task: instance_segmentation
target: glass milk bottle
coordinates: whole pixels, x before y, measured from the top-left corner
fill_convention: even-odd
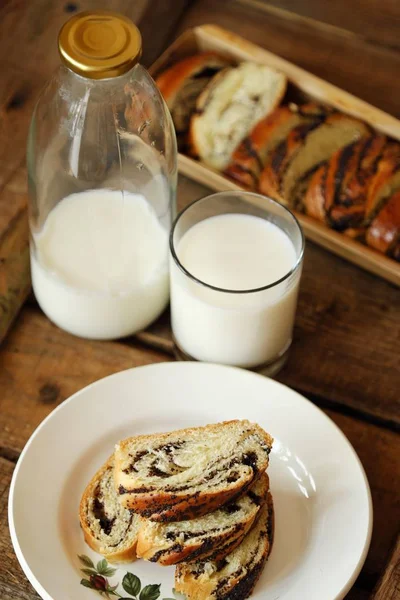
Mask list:
[[[59,36],[59,48],[62,64],[42,93],[33,115],[28,142],[28,164],[31,242],[31,265],[33,288],[39,304],[47,316],[57,325],[75,335],[96,339],[112,339],[132,334],[146,327],[165,309],[169,298],[168,235],[175,212],[176,176],[176,139],[170,115],[151,77],[138,62],[141,54],[141,36],[135,25],[124,16],[104,11],[80,13],[64,24]]]

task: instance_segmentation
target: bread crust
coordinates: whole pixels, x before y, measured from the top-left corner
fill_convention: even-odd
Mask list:
[[[323,118],[327,113],[327,109],[314,103],[300,106],[293,104],[278,107],[269,115],[257,123],[252,131],[234,151],[231,162],[225,170],[225,174],[246,187],[257,189],[260,175],[265,164],[268,152],[272,152],[275,147],[297,126],[302,122],[306,122],[315,118]]]
[[[283,107],[279,107],[255,126],[249,136],[237,147],[232,156],[231,162],[225,170],[225,174],[241,184],[256,190],[258,184],[258,180],[263,167],[261,153],[262,149],[268,142],[276,131],[288,122],[294,118],[293,113],[287,105]]]
[[[263,473],[257,486],[261,489],[257,490],[257,501],[258,509],[255,505],[252,511],[236,525],[232,525],[228,531],[222,530],[222,534],[214,533],[210,537],[181,543],[170,542],[167,546],[157,542],[157,532],[152,535],[153,529],[144,523],[139,532],[137,551],[138,557],[167,566],[179,563],[183,561],[188,562],[207,558],[211,556],[216,560],[220,560],[240,544],[246,534],[254,523],[259,510],[267,500],[267,493],[269,489],[269,479],[267,474]]]
[[[185,58],[172,66],[158,76],[156,80],[159,89],[167,104],[172,116],[179,143],[186,147],[187,143],[186,138],[192,115],[195,110],[197,98],[214,74],[228,65],[229,61],[213,52],[204,52]]]
[[[385,200],[394,193],[395,189],[387,194],[386,191],[394,180],[397,179],[396,188],[400,188],[400,144],[395,142],[391,142],[387,144],[379,161],[375,172],[369,183],[366,207],[366,222],[369,224],[375,217]]]
[[[155,522],[165,522],[186,520],[202,516],[216,509],[230,501],[235,499],[238,495],[245,492],[255,480],[255,477],[249,477],[241,486],[221,492],[210,492],[186,497],[183,501],[171,505],[171,497],[168,493],[154,495],[148,494],[144,495],[140,498],[124,496],[121,499],[122,504],[128,508]]]
[[[205,68],[212,67],[222,68],[228,64],[228,60],[223,58],[215,52],[204,52],[187,57],[174,64],[157,76],[156,83],[166,102],[170,109],[173,105],[177,95],[188,78],[192,77]]]
[[[347,233],[357,231],[361,233],[365,226],[366,201],[370,182],[375,173],[388,139],[382,135],[372,135],[348,145],[334,153],[330,159],[319,168],[311,178],[304,199],[304,208],[306,213],[326,223],[332,228]]]
[[[262,193],[284,204],[288,201],[283,197],[282,181],[287,168],[295,154],[299,151],[309,133],[318,127],[322,122],[318,119],[308,123],[305,122],[291,130],[288,136],[274,148],[261,174],[259,184],[259,188]]]
[[[328,158],[326,154],[329,149],[324,138],[329,132],[337,130],[343,140],[343,132],[338,127],[341,122],[352,124],[351,134],[354,142],[363,136],[370,136],[370,129],[363,122],[338,112],[334,112],[325,118],[309,123],[305,123],[293,129],[284,141],[279,144],[270,155],[260,178],[260,191],[283,203],[288,204],[292,202],[291,194],[293,189],[287,190],[290,171],[298,156],[305,158],[310,150],[307,146],[309,141],[315,143],[314,131],[318,138],[324,149],[319,152],[319,159],[315,160],[314,165],[310,164],[307,171],[312,170]],[[332,155],[339,148],[349,145],[345,143],[334,144],[332,139]],[[305,174],[300,172],[297,176],[297,184]]]
[[[328,166],[327,162],[318,168],[311,177],[305,197],[303,202],[303,206],[306,213],[319,221],[326,222],[327,218],[326,205],[326,181]]]
[[[369,246],[383,253],[391,255],[400,241],[400,190],[389,199],[376,215],[367,231],[366,240]],[[394,255],[395,259],[400,260]]]
[[[115,468],[114,472],[116,488],[120,495],[120,501],[124,507],[139,513],[140,515],[155,521],[169,521],[189,519],[206,514],[231,500],[247,489],[268,466],[268,455],[273,442],[272,437],[256,424],[251,424],[247,421],[242,421],[243,427],[249,427],[263,442],[267,450],[262,463],[249,466],[237,480],[226,484],[224,489],[200,491],[194,493],[192,487],[188,490],[169,490],[162,487],[151,490],[137,484],[133,473],[127,474],[123,472],[127,464],[123,462],[129,445],[132,441],[132,437],[117,445],[115,453]],[[199,430],[205,435],[209,432],[220,429],[222,426],[239,423],[239,421],[229,421],[200,428],[189,428],[170,433],[139,436],[133,439],[144,447],[156,442],[161,445],[171,439],[172,434],[177,439],[186,439]]]
[[[233,550],[233,548],[240,544],[244,536],[250,528],[253,520],[247,525],[242,527],[235,537],[230,536],[227,534],[219,536],[219,540],[225,550],[221,553],[217,553],[217,548],[208,548],[206,544],[197,545],[193,544],[185,547],[177,547],[175,551],[171,551],[168,555],[162,556],[157,560],[155,558],[154,548],[150,540],[139,534],[137,557],[152,562],[156,562],[161,565],[166,566],[175,565],[182,562],[188,563],[197,560],[204,559],[214,554],[221,558]],[[229,549],[225,549],[229,542]]]
[[[105,554],[101,541],[93,535],[87,522],[87,507],[89,500],[95,493],[99,480],[101,480],[106,471],[113,467],[115,457],[111,456],[107,461],[94,475],[86,487],[81,499],[79,509],[79,518],[85,541],[91,549],[98,553],[103,555],[109,562],[114,563],[131,562],[136,559],[137,538],[133,540],[132,544],[122,550],[116,550]]]

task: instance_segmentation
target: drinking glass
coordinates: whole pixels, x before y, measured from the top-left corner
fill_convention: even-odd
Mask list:
[[[176,356],[181,359],[212,362],[253,369],[268,375],[275,375],[286,362],[291,343],[304,250],[304,237],[297,219],[288,209],[272,199],[255,193],[238,191],[217,193],[196,201],[190,205],[178,215],[170,234],[170,278],[171,316]],[[275,281],[268,281],[266,264],[266,284],[253,289],[227,289],[222,286],[209,284],[182,264],[179,249],[180,242],[192,227],[211,217],[229,214],[249,215],[263,219],[277,226],[286,234],[293,245],[295,257],[292,266]],[[207,231],[203,226],[204,237],[197,250],[204,244],[205,250],[210,241]],[[260,258],[254,253],[255,264]],[[218,235],[224,235],[222,227]]]

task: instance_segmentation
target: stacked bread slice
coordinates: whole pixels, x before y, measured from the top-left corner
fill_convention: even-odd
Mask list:
[[[176,565],[176,588],[190,600],[233,598],[240,600],[249,596],[263,568],[272,544],[273,520],[272,500],[269,488],[269,479],[266,473],[273,440],[260,426],[243,420],[175,431],[170,433],[139,436],[117,443],[114,454],[92,479],[81,498],[80,519],[86,542],[112,562],[132,560],[137,557],[162,565]]]
[[[81,500],[79,513],[80,521],[86,543],[94,550],[100,553],[111,562],[128,562],[136,558],[136,550],[140,519],[137,515],[124,508],[119,501],[114,482],[114,457],[111,457],[97,472],[87,486]]]

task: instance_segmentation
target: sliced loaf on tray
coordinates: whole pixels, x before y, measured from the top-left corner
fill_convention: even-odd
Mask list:
[[[237,499],[204,516],[195,519],[169,523],[156,523],[147,519],[143,519],[139,534],[137,550],[138,557],[164,565],[170,565],[202,559],[212,556],[221,559],[230,551],[239,545],[254,522],[260,509],[266,501],[269,488],[269,480],[267,475],[263,474],[244,494]]]
[[[272,498],[269,493],[267,502],[261,509],[255,523],[240,545],[223,559],[219,561],[212,560],[200,561],[188,564],[177,565],[175,576],[175,589],[187,596],[187,600],[244,600],[250,596],[260,576],[271,549],[273,540],[273,509]]]
[[[136,548],[140,521],[139,517],[122,507],[115,489],[114,480],[114,458],[112,457],[97,472],[87,486],[81,499],[79,513],[80,521],[86,543],[94,550],[103,555],[109,562],[130,562],[136,558]]]
[[[175,521],[194,518],[212,511],[233,499],[249,488],[267,467],[273,439],[258,425],[245,421],[231,421],[202,427],[186,429],[169,433],[139,436],[122,441],[115,449],[115,484],[123,506],[155,521]]]

